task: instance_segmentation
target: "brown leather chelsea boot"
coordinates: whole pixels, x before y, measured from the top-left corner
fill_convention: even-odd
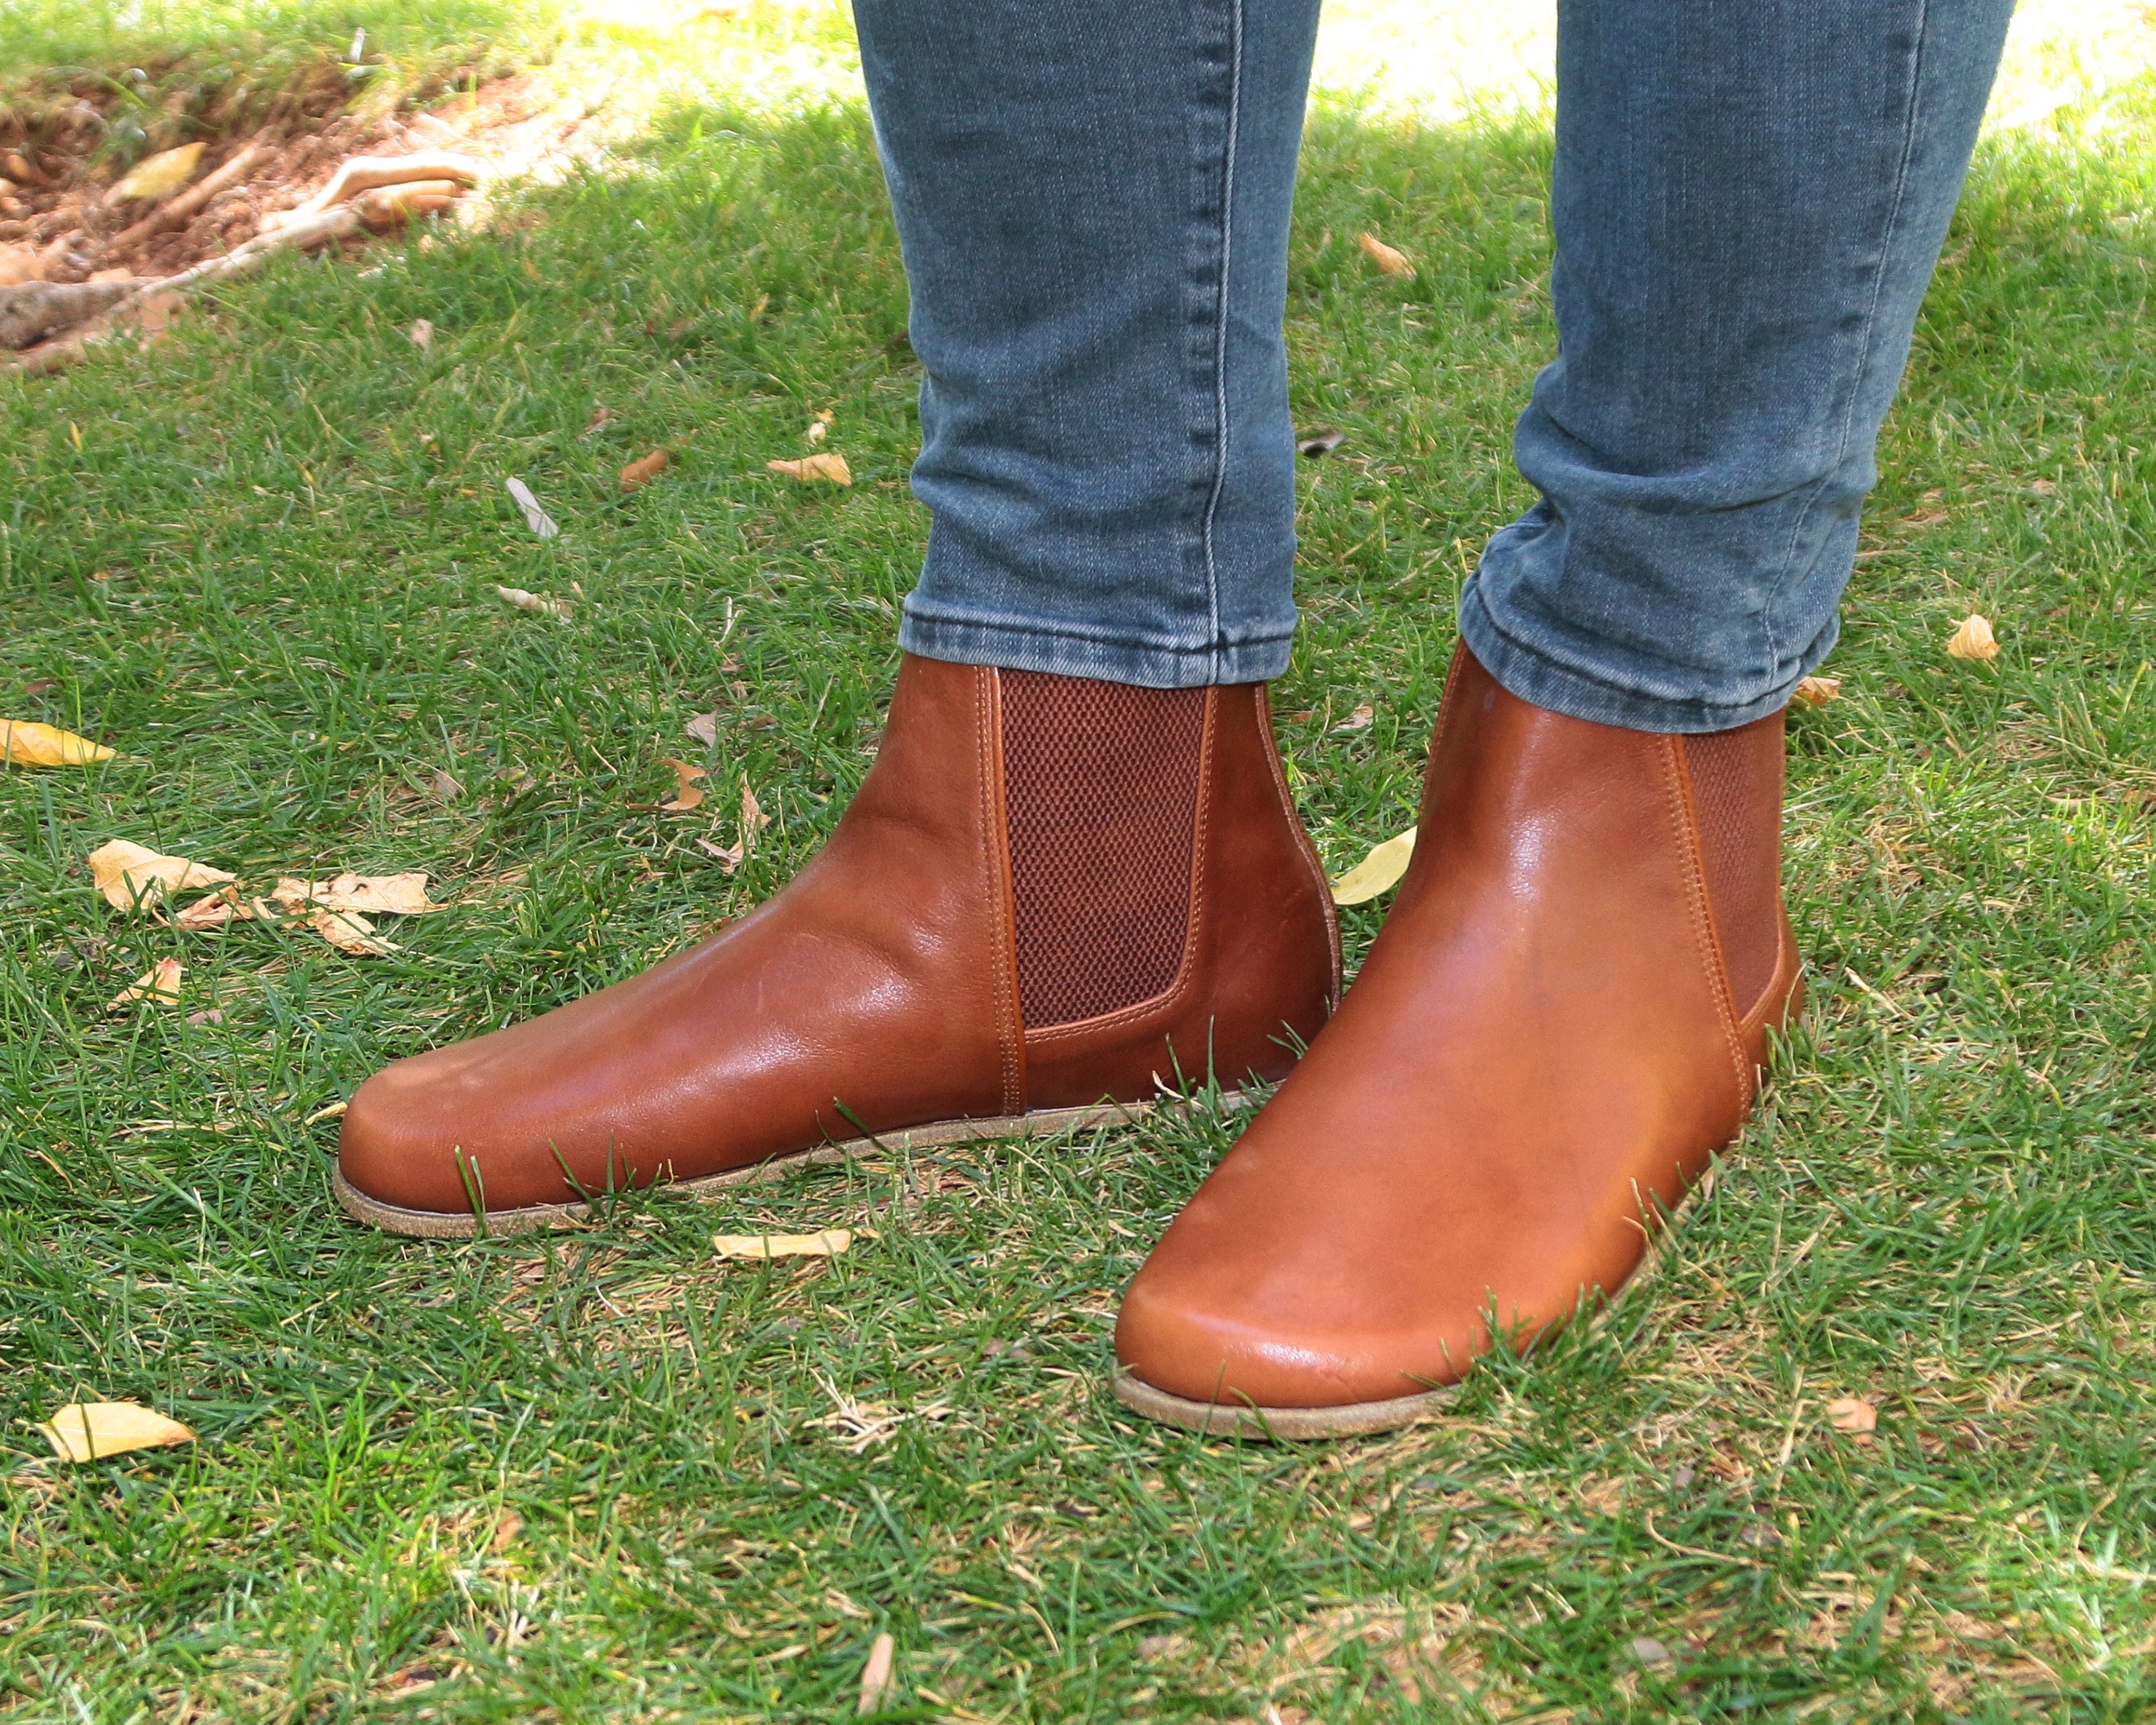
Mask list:
[[[1653,735],[1563,717],[1510,696],[1462,646],[1457,652],[1430,755],[1418,845],[1396,903],[1338,1014],[1168,1230],[1129,1289],[1116,1331],[1120,1398],[1146,1415],[1206,1431],[1316,1437],[1387,1429],[1427,1415],[1501,1329],[1522,1341],[1624,1282],[1641,1259],[1649,1228],[1740,1129],[1754,1100],[1768,1038],[1800,1004],[1799,962],[1779,893],[1782,715],[1711,736]]]
[[[1046,1131],[1142,1109],[1166,1085],[1281,1076],[1337,999],[1338,941],[1322,871],[1294,812],[1276,752],[1263,684],[1165,691],[908,657],[903,663],[878,760],[826,845],[788,888],[749,916],[645,973],[516,1027],[398,1062],[359,1087],[343,1120],[335,1191],[356,1218],[411,1234],[464,1236],[572,1221],[596,1193],[662,1181],[716,1188],[785,1161],[834,1160],[874,1135],[911,1146]]]

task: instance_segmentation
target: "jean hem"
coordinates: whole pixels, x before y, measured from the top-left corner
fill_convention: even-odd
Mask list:
[[[1779,711],[1787,705],[1796,686],[1831,651],[1839,631],[1831,622],[1789,674],[1765,694],[1727,703],[1703,698],[1674,700],[1650,694],[1618,681],[1599,679],[1556,662],[1506,632],[1483,603],[1476,582],[1470,582],[1461,596],[1458,617],[1461,638],[1486,670],[1511,694],[1533,705],[1572,717],[1621,729],[1660,734],[1705,734],[1738,728]]]
[[[923,615],[909,605],[901,617],[899,645],[908,652],[941,661],[1076,677],[1155,688],[1178,688],[1270,681],[1285,672],[1291,656],[1291,632],[1245,641],[1215,642],[1188,646],[1106,636],[1037,625]]]

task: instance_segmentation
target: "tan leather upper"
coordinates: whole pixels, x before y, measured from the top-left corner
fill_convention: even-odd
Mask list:
[[[1120,1359],[1147,1384],[1195,1401],[1310,1408],[1387,1400],[1456,1379],[1491,1341],[1485,1315],[1523,1334],[1570,1314],[1585,1291],[1619,1285],[1641,1257],[1649,1205],[1671,1205],[1750,1108],[1767,1024],[1786,1009],[1797,978],[1794,946],[1774,896],[1776,956],[1768,987],[1744,1017],[1731,1002],[1706,882],[1682,740],[1573,720],[1513,698],[1462,648],[1456,657],[1430,754],[1418,847],[1395,905],[1339,1013],[1167,1233],[1129,1290],[1116,1335]],[[1779,718],[1745,745],[1775,778],[1769,818],[1779,819]]]
[[[489,1211],[563,1202],[587,1192],[721,1171],[869,1130],[1015,1115],[1034,1107],[1151,1096],[1157,1075],[1205,1075],[1209,1049],[1224,1083],[1286,1069],[1291,1036],[1313,1037],[1337,992],[1337,943],[1322,878],[1281,785],[1259,685],[1209,691],[1199,818],[1190,867],[1206,898],[1190,917],[1187,959],[1168,993],[1127,1013],[1029,1039],[1019,1016],[999,749],[998,672],[908,657],[875,766],[823,850],[781,894],[717,935],[637,976],[526,1023],[397,1063],[359,1087],[342,1124],[339,1167],[351,1186],[380,1202],[418,1211],[461,1213],[471,1206],[459,1160],[475,1168]]]

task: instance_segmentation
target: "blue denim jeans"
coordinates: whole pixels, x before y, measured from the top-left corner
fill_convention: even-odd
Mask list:
[[[1771,713],[1832,646],[1876,442],[1970,154],[2012,6],[1997,0],[1561,0],[1553,219],[1558,356],[1537,378],[1514,448],[1541,501],[1492,538],[1461,600],[1460,627],[1476,655],[1517,696],[1575,716],[1646,730],[1712,732]],[[1311,0],[855,0],[872,109],[911,286],[911,341],[925,369],[916,489],[933,518],[924,572],[904,611],[901,644],[923,656],[1165,687],[1270,678],[1286,666],[1292,627],[1294,457],[1282,336],[1288,215],[1318,8]]]

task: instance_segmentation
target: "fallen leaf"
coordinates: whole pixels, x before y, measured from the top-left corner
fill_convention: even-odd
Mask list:
[[[162,198],[182,188],[192,177],[207,144],[199,141],[154,154],[146,158],[114,184],[105,199],[110,204]]]
[[[860,1683],[857,1716],[870,1715],[881,1711],[890,1697],[894,1686],[895,1639],[890,1632],[877,1635],[864,1667]]]
[[[0,762],[19,765],[44,767],[83,765],[114,758],[116,750],[64,729],[38,722],[0,720]]]
[[[445,770],[438,770],[429,780],[429,792],[436,799],[445,802],[458,800],[465,795],[464,786]]]
[[[52,678],[38,678],[25,685],[23,692],[27,696],[34,697],[43,694],[56,686],[56,680]]]
[[[1331,882],[1332,898],[1337,906],[1359,904],[1377,897],[1397,884],[1408,869],[1416,840],[1417,828],[1411,826],[1400,834],[1373,847],[1359,863]]]
[[[1949,657],[1989,662],[1997,657],[1999,650],[1990,621],[1980,614],[1971,614],[1959,623],[1948,642],[1946,650]]]
[[[426,914],[448,908],[427,898],[428,873],[414,871],[379,877],[344,872],[326,881],[303,881],[295,878],[280,878],[270,895],[273,902],[288,911],[297,912],[312,908],[374,914]]]
[[[684,724],[685,734],[707,747],[716,746],[718,713],[715,711],[694,715]]]
[[[2051,496],[2056,494],[2058,489],[2057,482],[2046,479],[2037,479],[2030,482],[2028,488],[2031,492],[2040,496]]]
[[[1368,231],[1358,235],[1358,245],[1383,273],[1396,275],[1410,275],[1414,274],[1414,266],[1405,255],[1382,241]]]
[[[812,422],[807,429],[807,440],[811,445],[820,444],[828,435],[829,427],[826,420],[820,419]]]
[[[203,1027],[213,1027],[223,1025],[224,1015],[221,1010],[213,1008],[187,1015],[187,1022],[192,1026]]]
[[[798,460],[773,460],[767,463],[767,469],[803,483],[822,481],[844,487],[852,484],[852,475],[844,456],[834,451],[816,453]]]
[[[505,1511],[497,1522],[488,1547],[490,1554],[499,1555],[506,1551],[522,1532],[523,1518],[514,1511]]]
[[[168,893],[234,881],[235,875],[182,857],[165,856],[131,841],[116,838],[91,853],[87,859],[98,888],[113,907],[125,912],[156,904]]]
[[[145,1000],[158,1004],[175,1004],[179,1001],[183,968],[181,961],[172,957],[158,960],[151,970],[106,1002],[106,1010],[116,1010]]]
[[[521,511],[531,531],[542,539],[557,537],[559,531],[558,526],[542,508],[535,496],[521,479],[513,477],[506,480],[506,487]]]
[[[1918,511],[1907,517],[1902,524],[1905,528],[1919,529],[1943,523],[1949,518],[1949,512],[1943,508],[1931,508]]]
[[[1839,1431],[1861,1434],[1875,1431],[1877,1421],[1877,1410],[1873,1404],[1859,1398],[1842,1398],[1827,1403],[1824,1411],[1831,1427]]]
[[[1298,452],[1306,458],[1319,458],[1336,450],[1345,441],[1347,434],[1340,430],[1329,430],[1315,434],[1302,440],[1298,444]]]
[[[412,344],[424,350],[430,348],[434,334],[434,327],[430,320],[422,317],[413,321],[406,332],[408,338]]]
[[[1672,1657],[1671,1650],[1665,1644],[1653,1638],[1642,1636],[1634,1638],[1630,1644],[1630,1650],[1634,1658],[1644,1666],[1660,1666],[1670,1663]]]
[[[670,459],[668,451],[659,449],[622,467],[619,473],[620,487],[625,492],[634,492],[646,485],[665,471]]]
[[[1331,728],[1333,734],[1351,733],[1368,729],[1373,723],[1375,715],[1372,703],[1365,703],[1358,706],[1346,719]]]
[[[698,847],[721,862],[724,873],[730,876],[743,860],[744,848],[740,844],[732,847],[720,847],[706,839],[699,837],[696,842]]]
[[[711,1241],[717,1255],[723,1259],[747,1259],[765,1260],[784,1257],[835,1257],[849,1249],[855,1234],[849,1229],[828,1229],[815,1233],[742,1236],[716,1235]]]
[[[603,428],[613,417],[609,408],[602,404],[597,406],[582,435],[588,436]]]
[[[659,806],[663,811],[687,811],[701,806],[706,794],[701,785],[696,782],[709,776],[706,768],[670,758],[664,764],[674,770],[678,783],[674,800]]]
[[[521,610],[542,612],[567,620],[572,617],[571,609],[565,601],[550,596],[536,594],[528,590],[495,584],[493,590],[504,601]]]
[[[259,900],[251,904],[243,901],[236,888],[228,886],[182,909],[173,919],[177,926],[192,931],[201,931],[225,926],[234,921],[255,919],[259,914],[275,914]]]
[[[377,935],[372,920],[357,911],[331,909],[325,907],[316,909],[308,918],[308,925],[327,943],[344,952],[356,955],[385,955],[397,950],[394,944]]]
[[[1799,681],[1790,696],[1794,705],[1818,708],[1839,698],[1841,685],[1840,678],[1809,676]]]
[[[771,824],[771,817],[764,814],[745,774],[742,778],[740,811],[740,848],[744,857],[752,852],[756,832]]]
[[[135,1403],[72,1403],[61,1408],[38,1428],[47,1438],[61,1460],[79,1463],[146,1448],[173,1445],[195,1441],[196,1434],[186,1426]]]

